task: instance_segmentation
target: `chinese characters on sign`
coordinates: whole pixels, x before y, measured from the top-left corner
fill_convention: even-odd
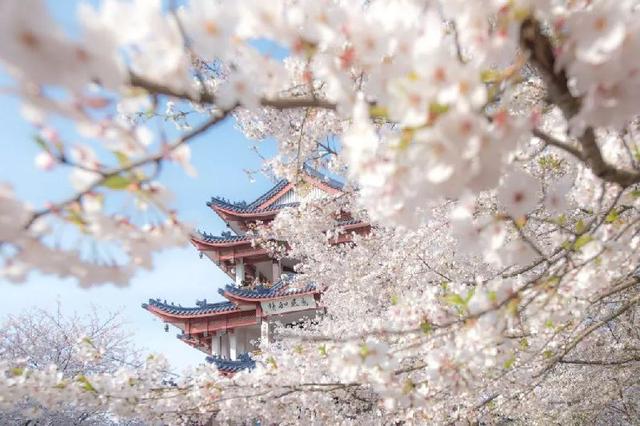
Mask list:
[[[301,296],[296,296],[284,299],[280,299],[260,302],[264,315],[270,315],[279,314],[314,308],[317,306],[313,295],[303,295]]]

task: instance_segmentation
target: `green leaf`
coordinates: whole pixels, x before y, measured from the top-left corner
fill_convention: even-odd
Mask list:
[[[488,292],[487,295],[488,300],[492,303],[496,303],[497,301],[497,292],[492,290]]]
[[[386,107],[378,106],[379,105],[370,106],[369,113],[372,118],[381,118],[385,119],[388,118],[388,111]]]
[[[42,149],[48,152],[49,150],[45,140],[40,136],[39,135],[35,135],[33,138],[34,142]]]
[[[610,224],[618,220],[619,216],[619,214],[617,210],[616,209],[612,209],[605,218],[605,222],[609,224]]]
[[[460,294],[454,293],[449,294],[444,296],[444,301],[449,304],[455,307],[459,314],[463,314],[467,310],[468,304],[475,292],[475,288],[471,288],[467,293],[465,297],[461,296]]]
[[[117,190],[121,190],[126,188],[132,183],[130,179],[120,175],[112,175],[105,180],[103,184],[106,188]]]
[[[405,129],[402,133],[401,137],[397,145],[397,149],[401,151],[405,150],[410,146],[413,141],[414,133],[414,131],[410,129]]]
[[[114,154],[115,155],[118,162],[121,166],[128,166],[130,163],[129,157],[124,153],[120,151],[115,151]]]
[[[575,228],[575,232],[578,234],[583,234],[586,230],[587,228],[583,220],[581,219],[576,223]]]
[[[266,362],[275,369],[277,369],[278,368],[277,363],[274,357],[272,356],[271,356],[267,358]]]
[[[551,319],[547,319],[544,324],[544,327],[548,329],[552,329],[554,328],[554,324],[552,320]]]
[[[396,295],[392,295],[391,298],[391,305],[397,305],[399,301],[399,297]]]
[[[496,82],[502,79],[501,73],[499,71],[495,70],[485,70],[480,73],[480,76],[483,83],[491,83]]]
[[[588,234],[584,234],[579,237],[576,240],[573,245],[573,249],[577,251],[584,247],[587,244],[593,240],[592,236]]]
[[[10,374],[15,377],[16,376],[20,376],[24,373],[24,369],[19,367],[15,367],[10,369]]]
[[[504,361],[503,366],[506,369],[510,369],[513,365],[515,362],[515,356],[513,356],[508,359]]]
[[[424,334],[428,334],[431,333],[432,329],[432,325],[431,324],[428,320],[425,320],[420,323],[420,328]]]
[[[547,289],[551,289],[555,287],[560,281],[560,277],[556,276],[551,276],[544,282],[543,286]]]
[[[98,392],[90,382],[86,376],[83,375],[79,375],[76,380],[82,385],[82,388],[86,391],[96,393]]]
[[[512,299],[507,303],[506,308],[507,311],[510,315],[515,316],[517,315],[519,307],[519,303],[520,301],[519,297],[514,297],[516,298]]]
[[[469,301],[471,300],[475,293],[475,287],[469,290],[464,300],[465,302],[465,306],[468,305]]]
[[[514,220],[514,223],[518,230],[519,229],[523,229],[525,226],[527,222],[527,218],[526,216],[522,216],[517,218]]]
[[[518,22],[522,22],[531,15],[531,11],[529,8],[523,7],[518,7],[513,9],[513,18]]]
[[[416,386],[414,382],[410,379],[407,379],[404,383],[402,390],[403,394],[407,395],[408,394],[412,392],[415,388]]]
[[[543,355],[544,359],[548,359],[552,358],[554,354],[553,351],[549,350],[545,350],[542,355]]]
[[[456,306],[464,307],[466,304],[465,299],[462,298],[462,296],[456,293],[453,293],[448,295],[444,298],[447,303]]]
[[[529,344],[528,340],[524,337],[520,339],[519,344],[519,345],[522,350],[526,350],[529,346]]]
[[[328,356],[328,352],[325,344],[323,344],[317,349],[319,349],[320,355],[326,357]]]
[[[67,221],[78,226],[78,227],[83,228],[87,223],[78,211],[72,209],[68,209],[67,211],[67,215],[65,217]]]
[[[541,168],[548,170],[555,171],[559,170],[562,164],[562,160],[551,154],[547,154],[549,155],[544,155],[538,158],[538,163]]]
[[[359,353],[361,358],[364,360],[370,353],[370,351],[366,344],[362,344],[360,347]]]
[[[448,112],[449,108],[450,108],[449,105],[445,104],[437,103],[434,102],[429,105],[429,112],[432,114],[436,115],[440,115],[445,113]]]

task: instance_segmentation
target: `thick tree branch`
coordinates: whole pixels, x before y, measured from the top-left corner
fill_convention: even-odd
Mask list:
[[[184,91],[177,90],[165,85],[148,80],[134,73],[130,73],[130,83],[132,87],[143,89],[151,94],[162,95],[185,100],[199,104],[215,104],[216,100],[214,95],[208,92],[203,90],[195,94]],[[265,107],[270,107],[281,110],[298,108],[313,107],[332,110],[336,109],[336,104],[314,97],[309,96],[307,97],[286,97],[264,98],[260,99],[260,104]]]
[[[566,74],[562,69],[556,70],[556,66],[554,50],[550,40],[543,32],[538,21],[530,17],[522,23],[520,31],[520,43],[525,52],[529,52],[529,61],[539,73],[545,82],[548,90],[548,95],[552,102],[560,108],[566,117],[573,117],[580,109],[580,99],[573,97],[568,89],[568,80]]]
[[[575,116],[581,108],[581,99],[573,95],[569,89],[567,76],[564,70],[557,66],[554,49],[549,37],[542,31],[540,23],[533,18],[528,18],[522,24],[520,31],[520,43],[522,47],[529,55],[529,62],[536,68],[546,84],[548,97],[551,103],[559,107],[567,120]],[[619,169],[605,161],[596,140],[595,132],[592,127],[588,127],[578,140],[582,148],[581,156],[578,151],[564,144],[559,145],[551,137],[546,139],[540,134],[533,133],[548,143],[561,148],[585,162],[595,175],[607,182],[615,183],[625,188],[629,186],[640,182],[640,173],[635,173]]]
[[[605,161],[599,148],[596,141],[596,137],[593,129],[590,126],[579,139],[583,150],[585,161],[595,175],[608,182],[617,183],[623,187],[627,187],[640,182],[640,173],[629,172],[625,170],[619,169]]]

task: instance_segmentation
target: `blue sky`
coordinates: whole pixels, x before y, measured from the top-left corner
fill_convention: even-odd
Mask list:
[[[136,344],[150,351],[164,353],[177,370],[203,361],[205,355],[176,340],[174,327],[167,334],[161,322],[141,308],[140,304],[151,298],[159,297],[187,306],[194,305],[196,299],[219,300],[217,289],[229,283],[229,278],[207,259],[200,259],[196,250],[192,246],[163,252],[154,258],[154,271],[139,273],[125,289],[109,285],[82,290],[73,280],[62,280],[33,273],[26,284],[16,285],[0,280],[0,317],[23,312],[37,306],[54,309],[59,301],[65,313],[88,312],[93,306],[103,311],[121,311]],[[192,161],[198,172],[197,178],[190,178],[178,167],[171,165],[163,169],[160,181],[171,188],[176,194],[175,206],[182,217],[200,229],[215,233],[226,230],[225,225],[205,204],[213,194],[236,200],[251,200],[269,188],[272,182],[258,173],[253,184],[243,170],[258,170],[262,162],[251,149],[253,142],[246,140],[236,128],[234,121],[230,119],[192,142]],[[40,208],[44,202],[60,200],[71,192],[67,177],[69,170],[60,169],[53,172],[42,172],[36,169],[33,160],[39,149],[33,141],[34,130],[20,117],[20,100],[0,95],[0,114],[1,120],[0,149],[4,154],[0,159],[0,182],[11,182],[18,195]],[[74,11],[76,2],[69,1],[59,2],[49,1],[53,13],[69,32],[74,33]],[[275,150],[275,143],[267,141],[259,144],[261,155],[272,156]],[[0,70],[0,86],[11,84],[11,80]]]

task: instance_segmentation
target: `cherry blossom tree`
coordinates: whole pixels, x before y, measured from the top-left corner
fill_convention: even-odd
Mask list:
[[[97,373],[114,373],[120,368],[136,368],[141,365],[140,356],[137,350],[133,347],[119,314],[115,313],[104,316],[95,310],[83,317],[77,315],[67,316],[58,305],[57,311],[52,312],[38,308],[34,308],[19,315],[7,317],[3,322],[0,334],[0,356],[5,360],[12,360],[14,375],[26,369],[45,370],[54,365],[58,366],[61,380],[67,380]],[[34,398],[29,398],[18,405],[10,405],[2,404],[0,411],[0,421],[4,424],[26,424],[33,418],[39,418],[39,424],[67,424],[71,425],[86,424],[117,424],[110,413],[98,411],[84,411],[81,407],[68,402],[58,405],[52,405],[45,399],[44,403],[38,401],[37,389],[32,389]],[[101,347],[101,352],[96,352],[95,347]]]
[[[42,151],[34,161],[44,170],[67,167],[74,196],[35,207],[15,197],[9,182],[0,188],[0,236],[3,277],[20,283],[32,270],[76,279],[84,287],[108,282],[125,285],[138,268],[152,268],[152,252],[187,242],[189,230],[171,208],[170,191],[157,181],[163,164],[176,161],[190,174],[190,141],[232,116],[249,139],[277,139],[279,155],[264,162],[266,172],[296,181],[305,163],[345,177],[348,189],[336,198],[310,201],[280,214],[272,225],[259,230],[258,242],[281,251],[267,241],[287,240],[288,256],[300,259],[298,280],[322,286],[326,315],[301,330],[280,329],[278,343],[264,349],[253,371],[225,379],[206,365],[167,384],[162,357],[151,357],[144,366],[112,374],[97,372],[69,382],[59,378],[59,369],[13,370],[9,361],[2,363],[0,400],[15,405],[36,385],[45,401],[74,401],[88,408],[164,422],[262,420],[266,423],[540,423],[636,423],[640,409],[639,242],[640,170],[638,140],[640,79],[638,2],[631,0],[350,1],[191,1],[179,7],[154,0],[104,0],[99,7],[78,6],[79,38],[70,38],[51,17],[40,0],[0,3],[0,60],[16,82],[3,90],[23,100],[23,116],[36,127]],[[64,228],[96,243],[120,249],[117,259],[88,258],[74,248],[52,244],[51,233]],[[373,232],[346,245],[331,244],[339,210],[371,223]],[[141,224],[133,213],[114,210],[108,199],[131,197],[137,209],[153,210],[159,219]],[[267,42],[287,52],[283,60],[266,55],[260,44]],[[54,127],[61,119],[72,123],[75,133],[65,134]],[[149,130],[153,120],[176,127],[170,132]]]

